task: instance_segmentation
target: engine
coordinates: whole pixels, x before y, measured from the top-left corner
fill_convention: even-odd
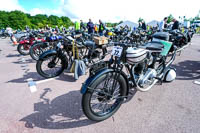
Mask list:
[[[134,72],[133,72],[136,76],[137,74],[138,80],[137,84],[138,83],[141,87],[142,86],[151,82],[153,78],[154,79],[157,75],[157,74],[156,70],[153,67],[153,61],[154,63],[153,56],[150,54],[152,53],[148,53],[145,60],[137,65],[134,69]]]
[[[141,86],[145,85],[146,84],[150,84],[155,77],[156,77],[157,73],[155,70],[156,69],[149,68],[148,69],[145,74],[140,75],[139,84]]]

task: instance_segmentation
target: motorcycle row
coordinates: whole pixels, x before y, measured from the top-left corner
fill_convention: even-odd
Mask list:
[[[194,29],[185,29],[183,33],[178,30],[165,30],[161,32],[153,29],[146,31],[139,29],[131,31],[127,28],[122,28],[111,31],[107,31],[103,37],[101,37],[96,34],[89,34],[83,31],[68,31],[64,33],[55,34],[48,31],[45,32],[33,31],[19,38],[17,48],[18,52],[23,55],[30,55],[32,59],[36,60],[36,70],[42,77],[49,78],[59,76],[66,69],[74,73],[75,79],[78,79],[78,76],[85,74],[87,68],[89,71],[89,75],[83,84],[81,89],[82,99],[82,108],[84,113],[90,120],[97,121],[101,121],[110,117],[119,109],[121,105],[129,96],[132,89],[144,92],[150,90],[156,83],[169,82],[173,81],[176,77],[176,69],[171,66],[175,59],[177,52],[182,50],[189,45],[194,33]]]

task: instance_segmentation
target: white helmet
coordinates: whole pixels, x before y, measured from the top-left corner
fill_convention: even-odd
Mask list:
[[[169,69],[166,74],[165,77],[164,81],[165,80],[167,82],[173,82],[171,81],[175,80],[176,76],[176,71],[173,69]]]

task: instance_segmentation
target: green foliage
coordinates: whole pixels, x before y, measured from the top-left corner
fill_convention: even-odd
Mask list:
[[[144,20],[141,18],[139,18],[138,22],[142,22]]]
[[[171,23],[173,20],[174,18],[171,13],[168,17],[167,23]]]
[[[106,22],[106,27],[114,27],[118,25],[118,23],[112,23],[108,22],[107,24]]]
[[[118,24],[118,25],[124,22],[122,21],[121,20]]]
[[[63,26],[67,28],[72,25],[73,25],[72,21],[67,17],[61,16],[63,17],[58,17],[53,15],[47,16],[48,15],[38,14],[34,16],[29,15],[31,14],[26,14],[20,11],[16,11],[18,10],[9,12],[4,11],[0,11],[0,29],[8,27],[10,27],[14,29],[23,29],[27,26],[26,25],[33,29],[42,28],[43,28],[47,25],[52,26],[50,27]]]
[[[115,27],[120,24],[124,22],[122,21],[118,22],[120,23],[114,23],[108,22],[106,23],[106,27]]]

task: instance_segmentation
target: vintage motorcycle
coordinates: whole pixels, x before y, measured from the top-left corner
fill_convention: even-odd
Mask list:
[[[145,45],[138,47],[132,47],[136,44],[114,43],[115,46],[113,48],[111,58],[109,61],[101,61],[93,65],[90,70],[90,75],[87,80],[83,84],[81,89],[82,97],[82,108],[84,113],[90,120],[97,121],[101,121],[106,119],[113,115],[120,107],[122,103],[126,100],[129,95],[129,91],[131,88],[135,88],[140,91],[144,92],[150,89],[158,82],[162,83],[163,81],[170,82],[174,80],[176,76],[176,70],[170,66],[175,59],[176,53],[176,46],[169,42],[169,34],[164,34],[166,35],[161,34],[162,39],[165,35],[164,40],[162,40],[146,43]],[[174,47],[172,52],[170,52],[171,47]],[[157,36],[159,39],[159,32]]]
[[[36,37],[39,35],[36,33],[29,33],[31,34],[27,36],[29,37],[25,37],[23,40],[19,41],[19,43],[17,47],[17,51],[22,55],[29,55],[30,51],[29,50],[32,45],[34,45],[34,43],[39,42],[46,42],[44,41],[46,40],[41,37]]]

